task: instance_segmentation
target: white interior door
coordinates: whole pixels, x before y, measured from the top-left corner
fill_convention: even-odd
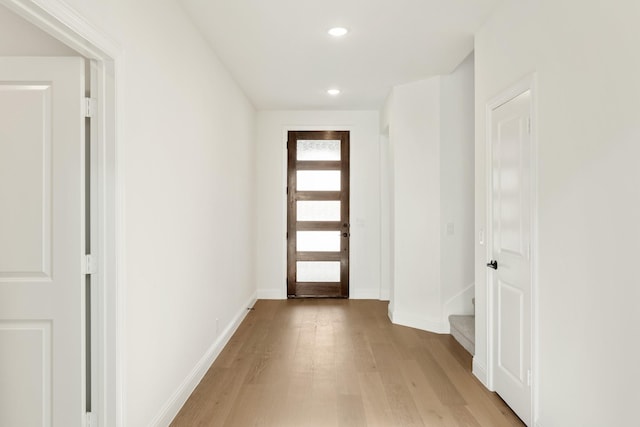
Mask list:
[[[84,425],[85,397],[85,361],[84,280],[82,260],[85,253],[84,202],[84,122],[82,107],[84,91],[84,59],[72,57],[44,58],[0,58],[0,398],[0,426],[30,426],[75,427]]]
[[[531,251],[531,143],[530,129],[531,92],[527,91],[492,110],[491,118],[491,221],[492,239],[491,244],[492,262],[487,266],[491,268],[491,285],[493,289],[493,384],[496,391],[519,416],[524,422],[530,425],[531,411]]]

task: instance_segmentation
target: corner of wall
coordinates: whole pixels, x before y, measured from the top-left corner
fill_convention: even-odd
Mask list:
[[[287,298],[286,292],[284,290],[270,289],[257,289],[257,299],[262,300],[282,300]]]
[[[393,97],[394,92],[392,88],[390,92],[385,100],[384,104],[380,112],[380,133],[388,135],[391,120]]]

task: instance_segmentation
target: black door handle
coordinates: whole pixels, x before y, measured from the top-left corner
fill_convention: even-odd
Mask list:
[[[348,237],[349,235],[349,234],[345,232],[345,233],[342,234],[343,237]]]
[[[488,268],[489,267],[493,269],[496,270],[498,269],[498,264],[496,260],[491,260],[490,262],[486,264]]]

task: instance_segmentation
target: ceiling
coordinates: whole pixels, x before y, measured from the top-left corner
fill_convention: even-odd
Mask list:
[[[392,86],[451,72],[473,50],[473,34],[490,14],[500,0],[180,0],[189,15],[255,106],[259,110],[364,109],[380,109]],[[342,25],[351,31],[338,40],[327,34],[328,28]],[[326,91],[332,87],[340,88],[341,94],[332,98]]]

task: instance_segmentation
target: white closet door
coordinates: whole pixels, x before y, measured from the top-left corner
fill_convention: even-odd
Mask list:
[[[84,148],[84,121],[82,107],[84,92],[84,60],[76,57],[0,58],[0,426],[29,426],[75,427],[84,425],[85,395],[85,358],[84,279],[82,262],[85,251]]]
[[[492,111],[491,169],[492,227],[492,254],[495,270],[491,270],[494,301],[494,389],[527,425],[531,418],[531,386],[530,382],[531,362],[531,159],[530,113],[531,109],[531,92],[526,91]]]

